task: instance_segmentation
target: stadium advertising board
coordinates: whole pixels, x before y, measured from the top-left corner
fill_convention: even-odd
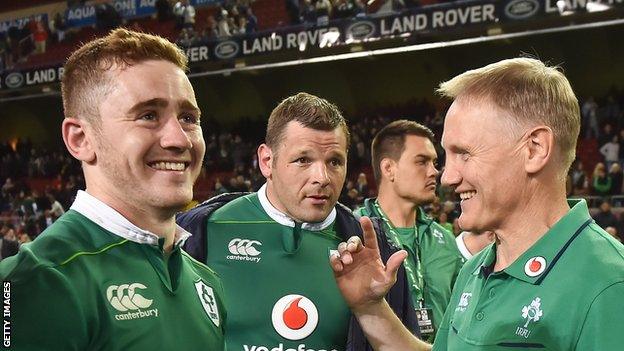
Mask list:
[[[184,48],[191,64],[204,62],[229,60],[279,52],[294,51],[305,51],[309,49],[343,45],[366,40],[439,32],[461,28],[476,28],[480,26],[493,24],[502,25],[558,15],[562,11],[585,11],[591,3],[600,3],[615,7],[624,8],[624,0],[561,0],[558,6],[556,0],[476,0],[472,1],[461,1],[417,8],[386,16],[373,16],[343,20],[331,21],[327,27],[315,27],[310,24],[276,29],[245,36],[236,36],[217,41],[210,41]],[[3,73],[0,89],[15,89],[40,84],[59,82],[63,69],[55,66],[36,70]],[[116,0],[111,3],[126,17],[144,16],[155,12],[155,0]],[[95,23],[95,8],[91,6],[84,6],[69,10],[74,26],[78,23]],[[9,22],[0,22],[0,31],[5,30],[14,23],[19,26],[24,26],[28,19],[24,18]],[[192,3],[202,6],[214,2],[214,0],[194,0]],[[43,14],[39,17],[47,21],[47,16]]]
[[[372,17],[352,20],[332,21],[328,27],[313,27],[299,26],[243,37],[232,37],[225,40],[206,43],[200,47],[208,47],[208,55],[196,55],[197,60],[190,58],[190,62],[199,62],[209,60],[224,60],[252,56],[260,54],[293,50],[303,51],[312,48],[321,48],[331,46],[347,44],[356,40],[364,40],[370,38],[381,38],[410,33],[415,34],[428,31],[440,31],[451,28],[500,22],[500,1],[492,0],[451,3],[442,6],[434,6],[419,8],[396,15],[381,17]],[[186,50],[193,51],[193,47]]]
[[[41,68],[29,70],[15,71],[10,72],[8,71],[3,72],[0,87],[3,89],[15,89],[49,83],[59,83],[63,73],[63,67],[53,66],[51,67]]]
[[[9,28],[14,27],[21,29],[29,23],[32,18],[34,18],[39,21],[45,24],[48,22],[48,15],[45,13],[39,14],[27,17],[4,21],[0,21],[0,33],[4,33],[8,32]]]
[[[156,0],[114,0],[110,2],[122,18],[127,19],[142,17],[146,17],[155,14],[156,10],[155,6]],[[66,22],[69,27],[82,27],[96,24],[96,5],[85,5],[69,8],[66,13]],[[220,2],[216,0],[191,0],[191,4],[194,6],[205,6]]]

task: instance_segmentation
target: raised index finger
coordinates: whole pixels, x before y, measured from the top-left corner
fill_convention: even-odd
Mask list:
[[[378,244],[375,231],[372,223],[369,217],[364,216],[359,219],[363,231],[364,243],[365,247],[373,249],[378,250]]]

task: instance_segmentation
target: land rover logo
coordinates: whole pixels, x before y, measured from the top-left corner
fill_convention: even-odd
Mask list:
[[[508,18],[515,19],[525,19],[532,16],[536,14],[539,9],[539,4],[538,0],[511,0],[505,7],[505,13]]]
[[[5,78],[5,85],[10,88],[16,88],[21,87],[24,83],[24,76],[19,72],[15,72],[8,74]]]
[[[219,43],[215,48],[215,56],[221,59],[226,59],[231,58],[237,55],[239,50],[239,44],[233,41],[226,41]]]
[[[347,32],[349,36],[353,39],[358,40],[365,39],[371,37],[375,32],[375,27],[373,23],[368,21],[359,21],[352,24],[348,27]]]

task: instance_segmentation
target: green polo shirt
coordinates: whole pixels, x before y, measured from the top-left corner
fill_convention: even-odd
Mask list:
[[[435,351],[446,350],[468,351],[475,350],[512,350],[527,349],[595,351],[621,350],[624,344],[624,335],[621,331],[624,321],[624,247],[591,220],[585,200],[574,200],[569,202],[572,207],[549,231],[511,265],[502,271],[491,273],[496,257],[496,246],[492,245],[470,260],[463,268],[458,279],[434,347]]]
[[[425,215],[423,210],[419,209],[417,213],[417,235],[409,236],[407,231],[414,228],[398,228],[402,245],[408,252],[408,259],[415,260],[416,254],[420,255],[420,262],[422,269],[424,284],[424,306],[433,310],[433,323],[437,332],[450,298],[453,285],[464,262],[463,257],[457,247],[454,236],[448,231],[432,219]],[[365,199],[365,205],[354,212],[357,216],[382,217],[373,204],[376,199]],[[388,235],[388,229],[385,223],[386,235]]]

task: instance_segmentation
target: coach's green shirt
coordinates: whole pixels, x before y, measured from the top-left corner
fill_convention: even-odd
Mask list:
[[[426,215],[420,207],[417,212],[416,227],[418,233],[410,236],[409,232],[414,233],[413,228],[397,228],[401,236],[402,247],[408,251],[408,259],[414,260],[417,254],[420,258],[420,262],[414,262],[421,265],[424,279],[424,306],[433,310],[433,321],[437,332],[450,299],[453,285],[464,262],[463,258],[457,247],[454,236],[444,228]],[[365,206],[355,210],[356,215],[363,216],[382,217],[373,204],[374,199],[365,199]],[[387,236],[389,230],[388,225],[384,223],[384,228]],[[372,209],[372,213],[366,209]]]
[[[9,347],[5,333],[4,346],[12,350],[121,350],[224,350],[223,326],[225,319],[222,286],[215,273],[183,252],[179,246],[190,235],[178,227],[175,247],[167,259],[162,251],[163,239],[136,227],[112,209],[85,192],[79,192],[72,209],[62,216],[33,242],[22,246],[18,254],[0,262],[0,275],[4,282],[4,311],[10,310],[9,323]]]
[[[496,257],[496,246],[492,245],[470,260],[462,270],[453,291],[453,295],[433,350],[466,351],[477,350],[490,351],[499,350],[602,351],[622,350],[624,346],[624,300],[624,247],[591,220],[585,200],[570,201],[572,209],[528,250],[507,268],[499,272],[492,272]]]
[[[214,212],[207,221],[208,247],[207,262],[221,277],[228,296],[226,306],[228,313],[226,328],[227,349],[239,351],[296,350],[313,351],[345,350],[350,313],[336,285],[328,260],[330,249],[335,249],[340,241],[334,230],[335,209],[323,223],[311,224],[296,224],[289,218],[272,207],[266,198],[264,186],[256,193],[235,199]]]

